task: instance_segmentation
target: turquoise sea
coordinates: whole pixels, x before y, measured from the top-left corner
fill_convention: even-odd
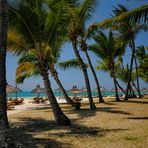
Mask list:
[[[17,97],[22,98],[36,97],[37,95],[37,93],[27,92],[18,92],[17,95]],[[115,93],[111,91],[105,91],[107,92],[102,92],[102,95],[105,96],[111,96],[115,95]],[[16,97],[16,93],[8,93],[7,96],[9,98],[15,98]],[[64,95],[60,92],[54,92],[55,96],[58,97],[59,97]],[[83,92],[85,93],[80,93],[75,96],[85,96],[86,98],[87,94],[88,93]],[[47,96],[46,93],[40,93],[40,97],[46,97]],[[98,95],[97,92],[92,92],[92,93],[93,96],[97,96]],[[70,96],[74,96],[75,95],[71,93],[67,94]],[[118,92],[120,93],[118,94],[122,96],[124,94],[122,92]],[[148,94],[148,92],[145,92],[145,94]]]

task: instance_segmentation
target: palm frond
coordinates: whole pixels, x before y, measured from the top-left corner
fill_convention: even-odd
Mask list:
[[[72,68],[77,69],[81,69],[80,65],[77,59],[74,59],[70,60],[62,62],[59,63],[58,66],[59,67],[64,70],[70,69],[74,69]],[[87,65],[86,66],[87,68]]]
[[[107,27],[111,26],[112,23],[112,26],[117,25],[121,25],[125,23],[126,22],[127,22],[135,24],[146,23],[147,25],[148,21],[148,5],[144,5],[142,6],[141,6],[132,10],[125,12],[120,15],[116,15],[118,16],[112,18],[106,19],[103,21],[97,24],[98,27]],[[95,24],[97,23],[93,24],[93,25],[97,25]]]
[[[16,82],[19,83],[23,83],[26,78],[29,78],[33,76],[38,76],[39,74],[39,72],[37,68],[32,64],[28,62],[23,62],[25,63],[19,64],[18,68],[17,66],[16,75]]]

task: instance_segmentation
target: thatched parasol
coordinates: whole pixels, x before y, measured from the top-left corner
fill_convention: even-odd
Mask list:
[[[9,93],[16,93],[16,99],[17,97],[17,93],[22,91],[21,90],[21,89],[18,88],[17,85],[15,87],[7,84],[6,87],[6,92]]]
[[[81,89],[78,89],[77,86],[73,86],[72,89],[69,90],[68,93],[71,93],[75,95],[76,98],[76,95],[82,92]]]
[[[44,93],[45,91],[45,89],[41,88],[39,84],[30,92],[37,93],[37,96],[39,99],[40,93]]]

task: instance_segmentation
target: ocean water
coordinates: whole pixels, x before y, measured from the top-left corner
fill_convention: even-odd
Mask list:
[[[22,98],[20,97],[25,98],[32,97],[36,97],[39,95],[37,93],[27,92],[18,92],[17,95],[17,97]],[[115,93],[111,91],[106,91],[108,92],[102,92],[102,95],[105,96],[110,96],[115,95]],[[16,93],[8,93],[7,96],[9,98],[15,98],[16,97]],[[56,97],[60,97],[64,95],[60,92],[54,92],[54,94]],[[88,93],[83,92],[83,93],[76,94],[76,96],[85,96],[86,98],[87,94]],[[40,93],[40,95],[38,96],[42,97],[46,97],[47,96],[46,93]],[[92,92],[93,97],[94,96],[97,96],[98,95],[97,92]],[[67,94],[70,96],[75,96],[75,94],[69,93]],[[119,95],[123,95],[124,94],[120,92]]]
[[[17,95],[17,97],[21,97],[25,98],[26,96],[26,98],[29,97],[35,97],[39,94],[35,93],[29,92],[18,92]],[[103,92],[102,95],[105,96],[110,96],[115,94],[112,92]],[[16,97],[16,93],[9,93],[8,92],[7,97],[11,98],[10,97],[14,98],[12,97]],[[60,92],[54,92],[54,95],[57,97],[63,96],[64,95]],[[78,96],[87,96],[87,93],[80,93],[78,94],[75,95]],[[40,93],[40,97],[46,97],[47,96],[46,93]],[[94,96],[97,96],[97,93],[96,92],[92,92],[93,97]],[[69,93],[68,94],[69,96],[73,96],[76,94]]]

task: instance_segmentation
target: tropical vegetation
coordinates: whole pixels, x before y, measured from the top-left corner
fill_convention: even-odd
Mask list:
[[[123,93],[125,102],[130,98],[136,98],[138,93],[139,98],[142,98],[143,96],[140,90],[140,79],[148,83],[148,56],[147,47],[140,45],[136,45],[135,41],[138,34],[142,31],[147,31],[148,27],[148,4],[139,7],[129,11],[125,6],[121,5],[116,6],[113,8],[111,17],[101,22],[91,22],[91,25],[88,27],[87,21],[91,19],[96,7],[98,4],[97,0],[34,0],[13,1],[12,5],[7,6],[7,0],[0,0],[0,147],[7,148],[15,147],[13,140],[9,134],[9,125],[7,115],[6,83],[6,50],[14,54],[18,59],[18,66],[16,70],[16,83],[23,83],[28,78],[35,76],[40,76],[43,80],[46,92],[55,120],[56,126],[66,126],[71,125],[71,121],[63,111],[54,94],[51,82],[51,75],[63,93],[66,102],[72,106],[81,105],[80,102],[74,102],[70,96],[66,93],[65,87],[60,80],[57,66],[65,70],[72,68],[76,68],[81,70],[84,77],[85,87],[86,87],[90,110],[95,110],[96,106],[93,99],[90,81],[91,78],[88,72],[90,67],[90,69],[97,88],[97,93],[99,98],[99,102],[104,102],[103,96],[100,88],[101,84],[100,80],[98,78],[99,70],[109,73],[109,74],[113,81],[115,93],[115,101],[120,101],[121,99],[118,91],[118,87]],[[71,43],[73,52],[75,57],[74,59],[69,59],[66,61],[61,61],[62,49],[66,43]],[[130,48],[130,62],[124,60],[125,52]],[[90,51],[97,57],[96,64],[91,57]],[[121,83],[125,83],[122,87]],[[85,54],[86,60],[84,57]]]

